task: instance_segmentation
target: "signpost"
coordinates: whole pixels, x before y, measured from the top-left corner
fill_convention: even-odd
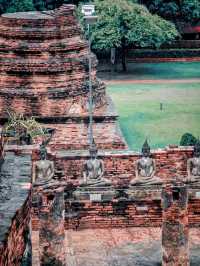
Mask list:
[[[89,55],[88,53],[89,59],[88,57],[89,65],[89,142],[90,148],[92,147],[93,139],[93,108],[92,82],[91,71],[92,71],[91,52],[91,44],[90,29],[90,25],[94,24],[97,20],[98,17],[93,15],[95,12],[95,6],[91,4],[92,5],[83,5],[82,8],[82,13],[84,16],[84,18],[88,28],[89,48]]]

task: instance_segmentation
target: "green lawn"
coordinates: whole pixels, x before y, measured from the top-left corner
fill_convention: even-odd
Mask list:
[[[140,149],[146,137],[147,137],[150,142],[152,148],[164,147],[169,144],[178,144],[181,137],[184,133],[189,132],[196,136],[200,136],[200,83],[180,84],[126,84],[108,85],[108,91],[114,102],[120,117],[120,125],[123,133],[131,149],[137,150]],[[160,102],[163,102],[163,111],[160,111]]]

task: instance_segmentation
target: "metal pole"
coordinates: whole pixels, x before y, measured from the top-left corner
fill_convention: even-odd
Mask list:
[[[92,147],[93,139],[93,108],[92,91],[92,81],[91,72],[92,68],[91,55],[91,47],[90,30],[90,24],[88,24],[89,46],[89,144],[90,148]]]

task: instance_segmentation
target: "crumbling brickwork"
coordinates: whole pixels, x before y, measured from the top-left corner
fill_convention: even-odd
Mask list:
[[[166,149],[152,151],[152,156],[156,161],[156,176],[159,176],[163,181],[165,181],[177,178],[185,179],[183,178],[187,176],[186,169],[187,163],[187,159],[192,156],[192,147],[187,147],[171,148],[167,147]],[[104,151],[99,151],[99,158],[103,159],[105,168],[105,177],[112,180],[113,184],[119,184],[122,186],[127,186],[131,179],[135,178],[135,164],[136,160],[140,157],[140,154],[128,151],[120,150],[122,151],[108,151],[102,150]],[[84,151],[71,152],[69,151],[63,151],[61,152],[52,153],[52,159],[54,159],[57,165],[63,169],[65,174],[65,179],[75,183],[82,178],[83,167],[84,163],[88,158],[88,152]]]
[[[54,149],[78,149],[85,148],[88,144],[88,127],[89,93],[88,44],[84,37],[75,15],[75,6],[71,5],[64,5],[57,10],[46,12],[29,12],[23,13],[5,14],[0,17],[0,122],[1,125],[7,116],[7,110],[12,110],[17,113],[27,116],[35,116],[45,127],[56,129],[55,135],[49,145]],[[94,111],[94,136],[97,146],[108,149],[122,149],[126,147],[125,141],[121,135],[117,123],[117,116],[111,100],[107,97],[104,83],[99,80],[96,75],[97,58],[93,53],[92,58],[92,79]]]
[[[163,210],[162,233],[162,245],[163,253],[162,262],[162,266],[190,266],[189,259],[189,234],[188,211],[188,190],[187,186],[183,184],[178,184],[174,185],[170,184],[164,187],[162,193],[162,206]]]
[[[42,185],[38,184],[33,187],[34,195],[34,204],[37,206],[39,219],[39,244],[40,260],[40,264],[44,266],[47,265],[56,265],[58,266],[65,265],[65,257],[64,236],[65,238],[64,227],[65,214],[64,203],[64,188],[53,182],[48,185]]]

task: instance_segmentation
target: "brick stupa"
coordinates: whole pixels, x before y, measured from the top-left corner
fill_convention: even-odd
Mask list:
[[[9,109],[28,117],[33,116],[46,128],[56,129],[51,141],[49,144],[52,149],[85,149],[88,145],[88,101],[89,95],[88,78],[88,44],[84,37],[75,15],[75,6],[71,5],[64,5],[55,11],[5,14],[1,16],[0,22],[0,120],[2,125],[7,117],[7,110]],[[125,149],[126,145],[118,127],[117,115],[113,106],[112,102],[106,94],[104,83],[97,79],[96,74],[97,59],[93,54],[92,59],[92,69],[94,112],[94,137],[98,147],[102,149]]]

